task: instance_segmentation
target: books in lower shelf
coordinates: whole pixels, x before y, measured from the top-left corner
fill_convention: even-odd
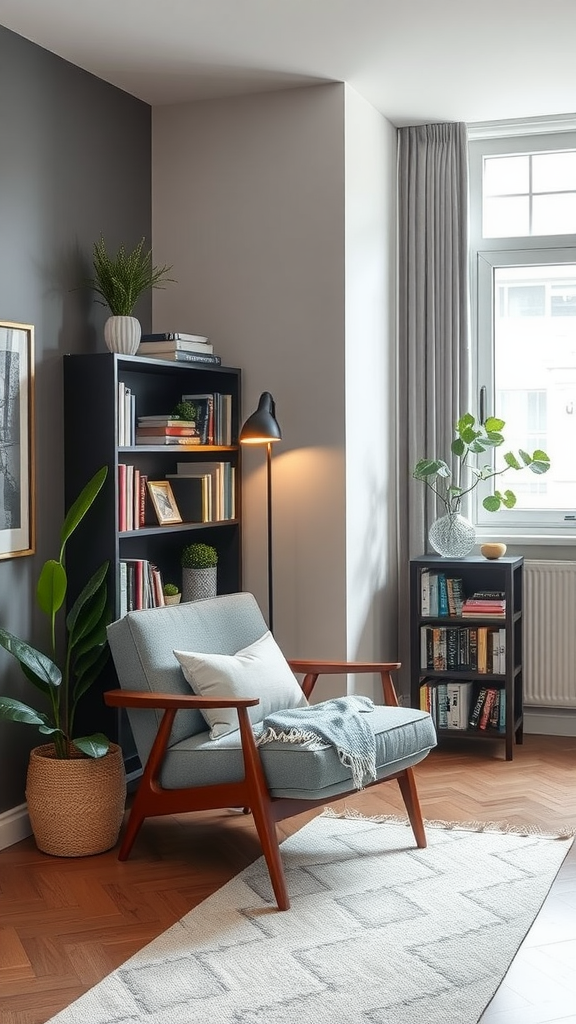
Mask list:
[[[483,687],[472,681],[436,680],[423,682],[420,687],[420,708],[430,713],[437,729],[445,729],[462,731],[472,729],[505,733],[506,706],[504,689],[496,687]]]
[[[165,605],[161,572],[154,564],[145,559],[119,559],[119,612],[121,617],[130,611],[163,606]]]

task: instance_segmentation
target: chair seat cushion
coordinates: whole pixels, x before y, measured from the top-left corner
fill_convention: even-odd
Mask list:
[[[342,765],[335,748],[327,744],[312,750],[309,744],[274,742],[261,746],[259,750],[271,796],[313,800],[333,797],[353,789],[351,770]],[[210,739],[208,732],[192,736],[173,745],[168,751],[161,774],[162,785],[168,789],[240,781],[244,776],[240,737],[238,730],[214,740]],[[376,739],[376,762],[378,779],[383,779],[422,760],[436,744],[436,735],[430,714],[412,708],[379,706],[369,715]]]

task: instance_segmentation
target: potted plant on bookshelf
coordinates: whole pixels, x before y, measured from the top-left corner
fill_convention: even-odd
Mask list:
[[[503,455],[504,466],[497,466],[493,464],[479,465],[477,460],[489,451],[500,447],[506,443],[502,432],[506,422],[496,417],[488,417],[484,424],[478,423],[470,413],[465,413],[455,425],[455,436],[450,445],[454,472],[447,462],[436,457],[420,459],[413,470],[413,477],[428,486],[443,507],[444,513],[430,526],[429,541],[434,551],[447,557],[462,557],[471,550],[475,542],[475,528],[461,513],[462,500],[484,481],[493,480],[512,469],[518,471],[526,468],[539,476],[550,469],[550,458],[543,450],[536,450],[531,454],[521,449],[516,453],[509,451]],[[508,489],[504,491],[495,490],[483,499],[483,508],[494,513],[502,508],[513,508],[518,500],[513,492]]]
[[[104,334],[106,344],[110,351],[133,355],[137,351],[141,336],[141,325],[133,315],[134,308],[141,295],[150,289],[163,287],[165,283],[173,280],[168,275],[172,266],[155,266],[152,261],[152,250],[145,250],[143,237],[132,251],[127,252],[123,243],[115,254],[109,253],[102,235],[93,248],[93,262],[94,276],[90,281],[91,287],[101,297],[100,301],[109,307],[111,315],[105,323]]]
[[[163,585],[163,591],[165,603],[167,605],[174,605],[179,604],[182,596],[180,591],[177,585],[170,582],[168,582]]]
[[[192,601],[216,596],[217,590],[217,572],[218,554],[215,547],[203,543],[192,543],[183,549],[181,559],[183,586],[182,586],[183,601]]]
[[[6,630],[0,628],[0,645],[18,661],[27,680],[40,692],[42,699],[39,710],[8,696],[0,696],[0,718],[36,727],[48,742],[31,750],[27,775],[26,794],[31,825],[39,850],[61,856],[81,856],[102,852],[115,845],[123,817],[126,788],[122,751],[102,734],[76,736],[74,726],[78,703],[98,677],[109,655],[105,628],[110,620],[107,587],[108,562],[104,562],[86,583],[66,616],[62,656],[58,660],[57,617],[65,602],[68,582],[65,564],[65,551],[68,540],[93,504],[106,481],[107,467],[103,467],[90,480],[67,512],[61,531],[59,558],[46,561],[41,570],[36,590],[37,603],[49,620],[50,654],[46,655]]]

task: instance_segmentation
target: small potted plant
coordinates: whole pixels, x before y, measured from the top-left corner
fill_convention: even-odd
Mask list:
[[[181,593],[177,585],[170,582],[168,582],[163,585],[163,591],[165,603],[167,605],[177,605],[181,599]]]
[[[144,237],[131,252],[127,252],[123,242],[115,254],[109,253],[102,235],[93,248],[93,262],[94,276],[89,282],[94,291],[101,297],[100,301],[109,307],[111,315],[104,326],[104,336],[108,350],[125,354],[133,354],[137,351],[141,335],[141,325],[133,315],[134,306],[141,295],[150,289],[163,287],[165,283],[173,280],[167,276],[172,268],[166,265],[155,266],[152,261],[152,251],[144,248]]]
[[[182,575],[183,581],[182,592],[184,601],[197,600],[216,596],[217,590],[217,572],[218,554],[215,547],[202,543],[192,543],[183,549],[181,557]]]
[[[473,525],[461,515],[462,499],[469,494],[483,481],[491,481],[512,469],[517,471],[528,469],[539,476],[550,469],[550,458],[543,450],[536,450],[531,454],[521,449],[516,453],[509,451],[503,455],[504,465],[496,466],[491,463],[479,466],[478,461],[488,451],[501,447],[505,442],[502,432],[506,422],[496,417],[489,417],[482,425],[469,413],[465,413],[455,425],[450,451],[455,462],[455,471],[443,460],[436,457],[420,459],[413,470],[413,477],[422,482],[432,491],[444,509],[443,515],[432,524],[429,534],[430,545],[438,553],[445,556],[459,557],[469,553],[475,542],[475,530]],[[515,493],[508,489],[504,491],[496,490],[482,500],[483,507],[491,513],[504,508],[514,508],[517,499]]]
[[[66,542],[91,507],[104,484],[108,470],[105,466],[88,482],[67,513],[61,531],[59,557],[44,562],[37,585],[37,603],[48,618],[50,630],[50,655],[46,655],[5,629],[0,629],[0,645],[18,661],[28,681],[41,693],[41,705],[39,711],[9,696],[0,696],[0,719],[36,726],[46,743],[31,750],[26,786],[29,816],[37,845],[43,852],[63,856],[82,856],[102,852],[115,845],[123,817],[126,788],[122,750],[100,733],[78,737],[73,727],[79,701],[97,679],[109,655],[106,630],[110,617],[107,588],[108,562],[104,562],[86,584],[67,614],[65,642],[59,665],[57,659],[56,615],[64,607],[68,583],[65,565]]]

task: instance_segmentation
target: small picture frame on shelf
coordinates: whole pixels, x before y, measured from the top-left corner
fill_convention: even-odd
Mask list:
[[[158,481],[148,481],[147,484],[149,494],[160,525],[167,525],[181,523],[182,519],[179,511],[169,482],[165,480]]]

